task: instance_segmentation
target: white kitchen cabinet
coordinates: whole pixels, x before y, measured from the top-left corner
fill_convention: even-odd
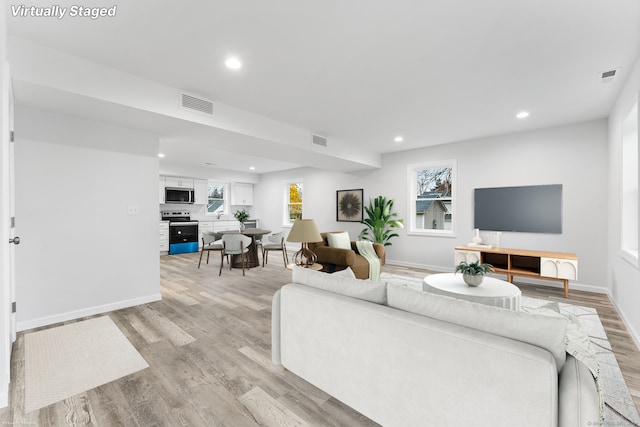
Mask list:
[[[240,231],[240,222],[236,220],[214,220],[213,223],[213,232],[228,231]]]
[[[198,240],[199,244],[199,247],[202,248],[202,243],[203,233],[206,232],[213,232],[214,230],[214,222],[212,221],[200,221],[199,224],[199,236]]]
[[[231,205],[249,206],[253,204],[253,185],[248,183],[231,183],[231,199],[230,201]]]
[[[165,221],[161,221],[159,225],[159,244],[161,253],[169,251],[169,222]]]
[[[180,188],[194,188],[194,179],[192,178],[179,177],[165,176],[165,187]]]
[[[200,204],[202,205],[207,204],[208,196],[208,181],[200,179],[193,179],[194,190],[195,204]]]
[[[165,202],[165,178],[164,176],[160,176],[159,183],[159,202],[160,204],[164,204]]]

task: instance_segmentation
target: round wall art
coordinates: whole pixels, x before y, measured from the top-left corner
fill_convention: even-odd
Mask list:
[[[341,190],[337,191],[337,196],[336,217],[337,221],[352,222],[361,222],[363,218],[363,189],[353,189],[349,190]]]

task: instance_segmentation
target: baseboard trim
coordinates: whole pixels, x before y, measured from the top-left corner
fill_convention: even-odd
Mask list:
[[[439,266],[425,264],[413,263],[403,261],[386,259],[385,262],[387,264],[406,267],[425,269],[438,272],[452,272],[455,270],[452,268],[446,268]]]
[[[640,348],[640,335],[633,326],[631,322],[629,322],[624,312],[617,303],[612,296],[610,292],[607,292],[609,299],[614,306],[623,322],[632,339],[636,345],[639,350]]]
[[[157,301],[162,299],[161,294],[157,293],[141,297],[97,306],[89,307],[77,310],[29,320],[16,323],[17,331],[22,331],[75,319],[100,314],[112,311]]]
[[[4,408],[8,406],[8,400],[9,402],[8,396],[9,388],[9,384],[6,384],[4,388],[0,394],[0,408]]]

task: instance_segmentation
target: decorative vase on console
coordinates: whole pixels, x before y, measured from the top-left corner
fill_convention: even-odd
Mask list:
[[[472,240],[472,243],[476,245],[478,245],[483,241],[481,240],[479,232],[481,231],[478,229],[474,229],[474,236]]]

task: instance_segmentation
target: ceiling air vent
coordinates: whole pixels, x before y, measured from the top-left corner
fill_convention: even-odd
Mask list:
[[[319,135],[313,134],[312,135],[312,142],[313,144],[325,147],[327,146],[327,138]]]
[[[617,69],[614,69],[603,71],[599,73],[599,80],[603,83],[607,83],[613,81],[619,72],[620,68],[615,68]]]
[[[196,97],[183,92],[181,92],[180,95],[181,108],[191,110],[197,111],[208,115],[213,117],[214,104],[213,102]]]

